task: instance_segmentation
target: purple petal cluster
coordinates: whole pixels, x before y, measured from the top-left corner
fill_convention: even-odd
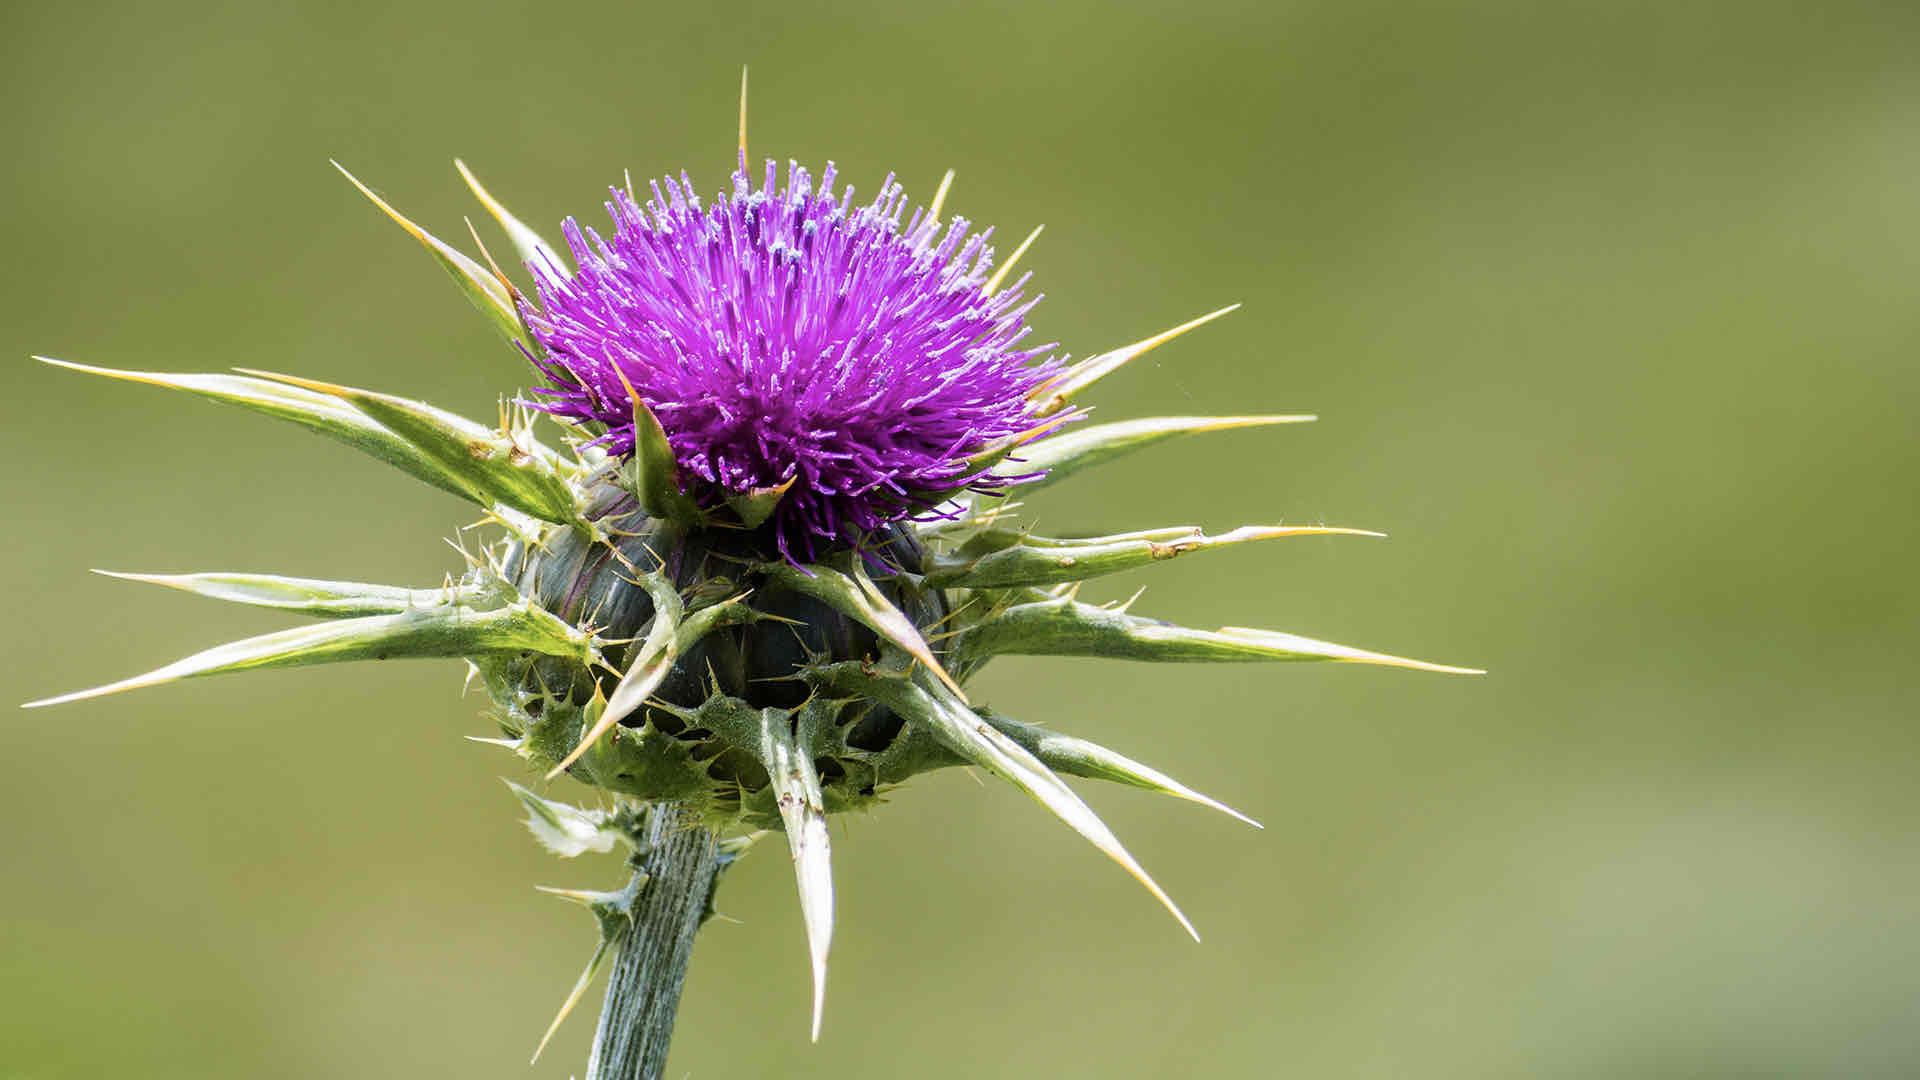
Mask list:
[[[963,218],[942,226],[917,209],[904,227],[905,195],[890,175],[872,202],[856,207],[851,186],[836,196],[831,162],[815,187],[805,169],[791,165],[783,188],[770,161],[758,190],[736,171],[732,192],[704,211],[686,175],[654,184],[644,210],[627,190],[613,189],[611,239],[567,221],[563,229],[579,270],[570,278],[556,266],[533,265],[540,308],[524,314],[546,355],[534,358],[552,385],[536,388],[537,407],[566,420],[604,425],[599,443],[616,456],[633,452],[634,432],[629,385],[661,422],[692,494],[711,503],[720,495],[792,483],[771,521],[782,551],[813,558],[822,544],[853,543],[889,522],[934,510],[944,492],[1005,487],[1012,479],[968,473],[967,456],[1050,423],[1034,417],[1026,396],[1060,366],[1021,344],[1028,334],[1020,282],[990,295],[984,285],[992,254],[988,232],[970,234]]]

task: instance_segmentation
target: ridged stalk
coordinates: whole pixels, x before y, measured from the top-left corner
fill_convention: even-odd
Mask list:
[[[719,868],[715,836],[682,807],[660,805],[648,816],[643,847],[633,860],[637,874],[645,875],[631,912],[631,927],[621,943],[615,960],[587,1068],[588,1080],[659,1080],[663,1075],[677,1010],[696,935],[707,910]]]

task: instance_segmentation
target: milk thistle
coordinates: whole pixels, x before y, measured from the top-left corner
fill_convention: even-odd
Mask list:
[[[222,672],[378,658],[459,656],[486,693],[499,744],[552,780],[564,774],[605,793],[602,808],[575,807],[512,784],[539,841],[560,856],[623,849],[634,874],[616,891],[553,890],[595,914],[601,941],[541,1046],[609,959],[614,966],[588,1072],[603,1079],[659,1076],[695,932],[708,914],[717,877],[763,830],[784,832],[795,867],[813,980],[812,1037],[819,1037],[833,906],[827,815],[871,806],[915,773],[973,764],[1024,791],[1134,875],[1191,934],[1194,927],[1060,775],[1116,781],[1245,816],[1112,749],[1015,720],[969,699],[962,684],[996,655],[1081,655],[1152,661],[1340,661],[1466,672],[1269,630],[1193,630],[1078,598],[1085,580],[1239,542],[1364,530],[1270,524],[1217,534],[1178,526],[1096,537],[1043,537],[1018,524],[1016,501],[1094,465],[1184,434],[1312,420],[1303,415],[1175,416],[1083,425],[1082,392],[1132,359],[1232,309],[1077,362],[1029,344],[1027,277],[1009,278],[1035,233],[996,268],[989,233],[941,215],[951,173],[927,206],[913,211],[891,176],[863,202],[827,168],[748,171],[743,99],[739,159],[729,187],[704,207],[688,176],[610,192],[611,236],[565,221],[563,256],[455,164],[516,249],[533,289],[521,292],[474,235],[483,263],[430,235],[350,176],[362,192],[433,255],[538,379],[487,426],[409,398],[266,372],[187,374],[124,371],[46,360],[78,371],[169,387],[276,416],[351,445],[484,509],[460,573],[429,589],[242,573],[118,574],[211,597],[287,610],[327,621],[215,647],[144,675],[33,704],[48,705]],[[557,425],[558,445],[535,430],[544,419]]]

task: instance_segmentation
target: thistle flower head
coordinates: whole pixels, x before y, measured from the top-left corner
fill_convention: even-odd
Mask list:
[[[957,489],[994,490],[1020,478],[986,472],[968,459],[994,445],[1056,426],[1035,417],[1028,393],[1059,369],[1030,346],[1020,282],[998,292],[988,286],[990,230],[973,234],[964,218],[942,223],[923,208],[905,220],[907,197],[891,175],[864,205],[850,186],[838,192],[831,162],[816,185],[805,168],[790,164],[783,186],[771,160],[757,189],[743,170],[734,172],[731,191],[704,209],[686,175],[654,183],[644,208],[628,190],[612,189],[610,239],[568,220],[562,228],[579,270],[571,275],[551,260],[532,260],[539,306],[524,306],[526,324],[545,351],[533,358],[551,384],[534,390],[534,406],[560,418],[605,429],[597,442],[617,456],[636,448],[634,396],[659,420],[695,499],[787,487],[770,520],[782,552],[811,558],[825,541],[853,542],[886,524],[928,509]]]
[[[975,765],[1027,794],[1139,879],[1192,932],[1192,926],[1061,775],[1121,782],[1244,816],[1138,761],[1095,743],[1024,723],[969,700],[961,684],[999,655],[1074,655],[1162,662],[1322,661],[1466,671],[1270,630],[1186,628],[1078,597],[1083,582],[1242,542],[1366,531],[1265,523],[1213,534],[1182,525],[1097,536],[1042,536],[1017,523],[1005,488],[1032,492],[1129,453],[1187,434],[1309,420],[1312,416],[1147,417],[1058,432],[1082,392],[1142,354],[1226,313],[1229,307],[1069,366],[1026,344],[1024,277],[1002,292],[986,234],[931,208],[913,213],[890,176],[869,203],[794,165],[781,186],[771,163],[756,190],[745,175],[744,112],[740,164],[730,192],[703,210],[686,175],[654,185],[643,208],[629,189],[612,192],[612,238],[565,223],[577,271],[459,167],[533,272],[534,303],[490,267],[429,234],[362,185],[361,190],[435,256],[481,313],[545,375],[523,404],[575,425],[563,449],[542,443],[525,409],[490,427],[409,398],[264,372],[182,374],[65,367],[177,389],[288,420],[359,449],[482,508],[502,534],[473,553],[463,577],[429,589],[246,573],[122,575],[187,591],[314,617],[322,623],[217,646],[140,676],[35,703],[51,704],[223,672],[373,658],[461,657],[486,690],[503,745],[555,778],[566,774],[617,796],[615,811],[585,811],[518,789],[536,835],[563,856],[634,840],[638,805],[660,806],[715,829],[768,828],[787,834],[807,930],[816,1038],[834,914],[827,815],[873,805],[893,786],[933,768]],[[594,909],[604,935],[587,977],[625,932],[637,883],[622,893],[563,892]]]

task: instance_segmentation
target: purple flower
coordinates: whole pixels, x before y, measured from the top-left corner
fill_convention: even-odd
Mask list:
[[[781,189],[771,160],[758,190],[737,170],[732,193],[704,211],[686,175],[654,184],[644,211],[629,192],[614,188],[608,208],[616,227],[610,241],[568,219],[563,229],[579,269],[570,279],[557,266],[532,264],[541,308],[526,307],[525,320],[547,353],[534,359],[549,380],[535,406],[563,419],[605,427],[597,443],[618,456],[634,451],[631,388],[659,418],[692,495],[708,503],[720,495],[791,484],[770,522],[781,550],[813,556],[819,543],[851,543],[894,520],[928,512],[960,489],[993,490],[1022,478],[982,474],[966,458],[1070,418],[1035,416],[1027,394],[1061,367],[1040,348],[1020,348],[1028,332],[1020,281],[997,293],[986,288],[990,231],[973,235],[958,217],[943,228],[919,209],[902,229],[905,195],[890,175],[872,202],[855,208],[852,187],[836,196],[831,162],[815,189],[806,170],[793,164]]]

